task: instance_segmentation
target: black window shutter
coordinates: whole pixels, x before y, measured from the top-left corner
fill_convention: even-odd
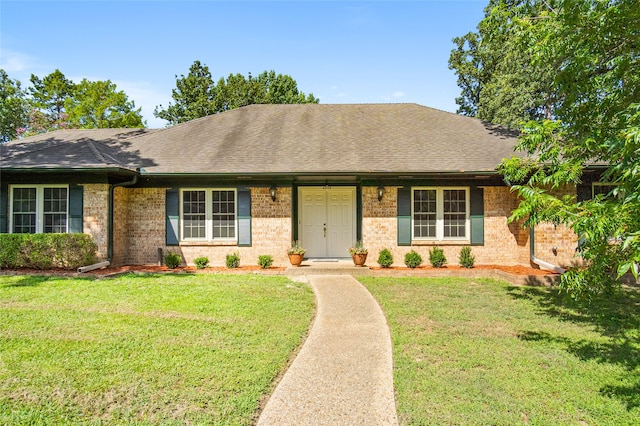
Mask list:
[[[238,188],[237,192],[238,198],[238,246],[252,246],[251,229],[251,193],[249,188]]]
[[[397,242],[398,246],[407,246],[411,245],[411,188],[399,188],[397,192]]]
[[[69,187],[69,212],[68,233],[83,233],[83,186],[71,185]]]
[[[8,205],[9,207],[8,200],[8,185],[1,185],[0,188],[0,233],[8,233]]]
[[[580,201],[585,201],[593,198],[592,195],[592,183],[590,182],[585,182],[578,184],[576,188],[577,194],[577,201],[582,202]]]
[[[176,189],[168,189],[166,192],[165,206],[166,212],[166,236],[165,241],[167,246],[178,245],[179,241],[179,191]]]
[[[473,187],[470,190],[470,241],[471,245],[484,245],[484,205],[483,188]]]

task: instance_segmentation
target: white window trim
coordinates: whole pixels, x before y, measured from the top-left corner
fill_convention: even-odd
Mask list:
[[[13,206],[14,188],[36,188],[36,229],[35,233],[43,233],[44,229],[44,188],[67,188],[67,197],[66,201],[67,205],[66,217],[67,215],[65,233],[68,233],[69,221],[69,185],[65,184],[15,184],[13,185],[9,185],[9,212],[8,229],[9,233],[13,233],[13,214],[14,216]]]
[[[618,186],[618,184],[614,183],[606,182],[602,182],[598,181],[600,182],[592,182],[591,194],[591,198],[595,198],[595,187],[609,187],[613,188]],[[619,191],[617,195],[618,199],[619,198],[623,196],[622,191]]]
[[[214,242],[237,243],[238,239],[238,196],[236,188],[181,188],[179,200],[179,220],[180,242]],[[235,231],[235,238],[213,238],[213,191],[234,191],[234,203],[235,219],[234,223]],[[205,238],[184,238],[184,229],[183,194],[190,191],[205,191]]]
[[[411,187],[411,232],[412,240],[421,241],[470,241],[470,187],[442,187],[426,186],[424,187]],[[436,237],[415,237],[414,214],[414,194],[416,190],[436,190]],[[464,190],[466,207],[465,218],[465,237],[444,237],[444,190]]]

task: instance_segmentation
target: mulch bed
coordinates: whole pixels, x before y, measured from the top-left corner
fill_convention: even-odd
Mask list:
[[[281,274],[285,271],[286,267],[273,267],[264,269],[257,265],[251,265],[230,269],[223,266],[211,267],[199,270],[193,266],[183,266],[171,269],[165,266],[149,265],[128,265],[116,267],[110,267],[79,274],[75,270],[53,269],[42,270],[34,269],[0,269],[0,275],[44,275],[67,276],[93,276],[100,277],[123,274],[128,272],[151,273],[169,273],[186,274],[219,273],[244,274],[248,273],[261,274]],[[449,272],[466,272],[470,273],[474,270],[492,271],[496,270],[519,276],[552,276],[557,274],[547,271],[524,266],[478,265],[471,269],[464,268],[460,266],[449,265],[441,268],[434,268],[430,266],[421,266],[414,269],[398,266],[387,268],[382,268],[378,266],[369,266],[372,272],[387,273],[414,273],[418,275],[431,273],[445,274]]]

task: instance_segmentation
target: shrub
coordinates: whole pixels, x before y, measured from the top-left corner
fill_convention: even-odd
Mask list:
[[[273,262],[273,259],[271,255],[260,255],[258,258],[258,264],[261,268],[266,269],[270,268]]]
[[[413,269],[421,265],[423,261],[422,257],[414,250],[412,250],[406,254],[405,257],[404,261],[406,266]]]
[[[238,268],[240,264],[240,255],[238,252],[234,252],[234,253],[226,255],[226,267],[231,269],[234,268]]]
[[[170,252],[169,252],[165,255],[164,259],[165,265],[170,269],[174,269],[178,267],[182,262],[182,256],[176,253]]]
[[[433,247],[429,253],[429,260],[431,265],[436,268],[439,268],[443,266],[448,262],[446,258],[443,250],[438,247]]]
[[[197,269],[203,269],[209,266],[209,261],[208,257],[204,256],[196,258],[195,257],[194,262],[195,264]]]
[[[383,268],[389,268],[393,263],[393,258],[392,254],[389,249],[383,248],[379,253],[378,260],[377,258],[377,263]]]
[[[460,266],[462,266],[466,268],[473,268],[475,261],[475,257],[471,252],[471,247],[467,246],[464,246],[461,250],[459,256],[459,262]]]
[[[74,269],[95,263],[97,247],[90,235],[78,233],[61,233],[57,234],[0,234],[0,267],[9,268],[31,268],[40,269],[55,268]]]

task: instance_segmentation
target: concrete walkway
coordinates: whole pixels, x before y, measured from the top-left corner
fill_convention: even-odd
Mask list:
[[[258,421],[257,425],[398,425],[394,396],[391,339],[386,319],[374,298],[356,279],[348,275],[320,275],[307,277],[317,297],[317,315],[309,336],[292,364],[283,377],[270,398]]]

